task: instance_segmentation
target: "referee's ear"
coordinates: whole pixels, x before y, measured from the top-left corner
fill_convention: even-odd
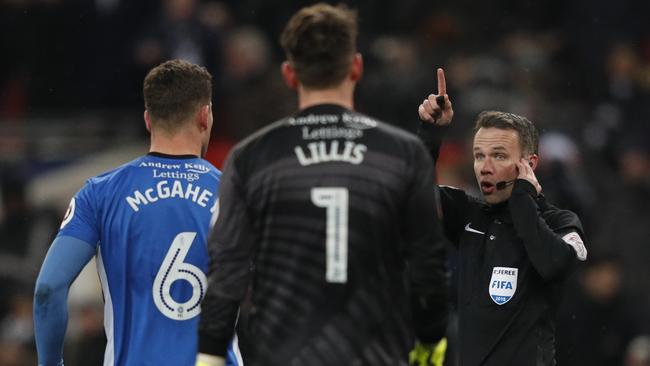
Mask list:
[[[290,89],[297,89],[299,83],[296,75],[295,70],[291,63],[288,61],[284,61],[281,66],[281,73],[286,84]]]

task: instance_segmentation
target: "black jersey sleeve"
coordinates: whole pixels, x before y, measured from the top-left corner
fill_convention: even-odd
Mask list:
[[[578,240],[584,249],[582,227],[576,215],[569,211],[557,210],[549,215],[540,208],[536,199],[537,193],[533,185],[528,181],[521,179],[517,179],[514,185],[511,198],[509,200],[509,208],[512,214],[513,223],[518,236],[522,239],[530,261],[540,276],[546,280],[552,280],[565,274],[578,261],[578,253],[563,236],[572,232],[580,236],[574,240]]]
[[[467,223],[466,217],[470,208],[469,203],[475,200],[460,189],[441,185],[440,190],[441,219],[446,237],[457,247],[463,230],[463,226]],[[428,151],[435,164],[438,160],[441,144],[449,126],[437,126],[430,123],[421,122],[418,131],[418,135]]]
[[[469,196],[462,190],[454,187],[446,186],[440,186],[440,198],[442,210],[441,219],[446,237],[450,240],[453,245],[458,246],[462,234],[464,230],[464,226],[468,221],[467,216],[471,208],[471,204],[477,200],[473,197]]]
[[[413,170],[413,184],[406,204],[405,223],[403,233],[407,250],[407,259],[409,263],[411,287],[411,300],[417,337],[424,342],[436,342],[444,336],[447,320],[447,278],[445,240],[439,223],[437,195],[437,186],[430,184],[435,178],[434,168],[431,160],[428,156],[424,146],[417,144],[417,149],[412,166]]]
[[[418,131],[418,135],[426,147],[435,163],[437,162],[439,155],[441,146],[445,135],[447,130],[448,130],[448,126],[437,126],[431,123],[421,122]]]
[[[243,188],[234,163],[237,154],[231,154],[225,165],[220,187],[218,218],[209,239],[208,246],[210,257],[210,266],[208,276],[208,287],[206,295],[202,303],[202,311],[199,329],[200,336],[199,345],[199,352],[209,354],[225,356],[228,344],[233,336],[240,302],[246,294],[250,277],[253,247],[255,242],[255,237],[250,218],[247,211],[246,201],[243,192]]]

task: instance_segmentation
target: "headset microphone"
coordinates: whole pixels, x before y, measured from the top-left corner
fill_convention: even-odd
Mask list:
[[[508,186],[513,184],[516,180],[517,179],[512,179],[514,180],[506,181],[501,181],[496,183],[495,185],[497,190],[502,190],[506,188]],[[532,168],[533,167],[533,163],[530,161],[528,161],[528,165]]]
[[[495,185],[497,190],[502,190],[506,188],[507,186],[512,185],[515,181],[516,179],[508,181],[501,181],[496,183],[496,185]]]

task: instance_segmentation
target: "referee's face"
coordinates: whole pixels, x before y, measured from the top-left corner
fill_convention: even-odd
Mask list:
[[[478,184],[485,199],[488,204],[496,204],[507,200],[511,195],[513,183],[518,174],[515,162],[519,160],[522,155],[518,133],[514,130],[490,127],[478,129],[474,137],[473,147],[474,165],[474,169]],[[504,182],[502,189],[497,189],[497,183]]]

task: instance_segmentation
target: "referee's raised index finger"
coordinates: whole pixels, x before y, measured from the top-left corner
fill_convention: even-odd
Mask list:
[[[444,71],[442,68],[438,68],[437,71],[438,91],[438,95],[445,95],[446,93],[446,83],[445,78]]]

